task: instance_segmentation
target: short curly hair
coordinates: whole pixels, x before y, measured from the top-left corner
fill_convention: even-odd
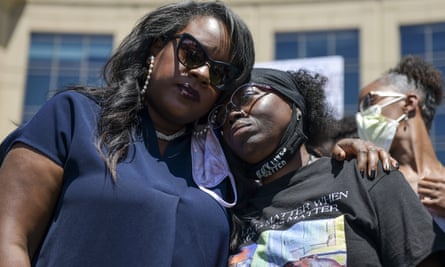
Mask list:
[[[303,119],[303,132],[308,138],[306,145],[309,151],[312,151],[330,139],[330,135],[331,127],[335,120],[333,106],[328,102],[324,89],[328,81],[328,78],[322,74],[305,69],[300,69],[296,71],[289,71],[293,75],[296,84],[304,98],[306,107],[306,113]]]
[[[405,93],[414,91],[421,96],[419,103],[420,111],[426,127],[429,131],[432,125],[432,122],[435,115],[437,106],[441,103],[443,96],[443,79],[441,71],[439,70],[433,65],[427,62],[419,56],[410,55],[401,59],[401,61],[393,68],[389,69],[383,77],[388,83],[396,86],[401,92]]]

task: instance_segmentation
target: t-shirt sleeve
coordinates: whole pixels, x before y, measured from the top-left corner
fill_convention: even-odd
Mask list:
[[[72,91],[68,91],[57,94],[46,102],[37,113],[33,116],[31,120],[19,127],[6,138],[2,145],[2,154],[5,154],[15,143],[19,142],[27,145],[35,149],[61,166],[64,166],[68,157],[73,140],[77,136],[92,137],[93,127],[95,127],[95,114],[97,114],[97,106],[93,100],[82,94]]]
[[[0,167],[7,153],[10,149],[15,140],[20,136],[22,131],[23,131],[22,128],[19,127],[16,129],[7,136],[0,144]]]
[[[379,252],[384,266],[415,266],[430,254],[436,251],[445,250],[445,237],[443,232],[439,230],[426,208],[422,205],[417,196],[405,179],[403,175],[398,171],[393,171],[388,175],[381,177],[370,190],[371,197],[375,206],[377,216],[379,232]]]

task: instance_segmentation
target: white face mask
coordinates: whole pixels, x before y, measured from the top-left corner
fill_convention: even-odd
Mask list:
[[[406,114],[401,115],[398,119],[394,120],[386,117],[381,114],[382,109],[387,106],[404,99],[405,95],[392,92],[370,92],[374,94],[385,97],[395,97],[395,99],[388,102],[383,105],[378,105],[378,104],[370,106],[356,114],[356,119],[359,138],[365,140],[373,142],[376,145],[382,147],[385,151],[389,151],[390,148],[400,121],[407,118]]]
[[[213,129],[208,129],[205,135],[193,135],[192,137],[191,150],[193,179],[200,189],[212,197],[223,206],[229,208],[233,207],[237,201],[237,195],[236,186],[233,174],[231,172],[224,153],[219,141],[214,132]],[[226,179],[228,179],[232,187],[234,200],[231,202],[226,202],[223,198],[210,189],[217,186]]]

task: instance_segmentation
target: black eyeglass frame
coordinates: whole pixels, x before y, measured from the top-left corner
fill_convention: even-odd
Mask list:
[[[209,68],[209,76],[211,85],[217,89],[221,91],[227,90],[226,85],[235,79],[235,78],[240,72],[238,68],[231,64],[226,62],[215,60],[209,57],[206,50],[199,41],[194,38],[191,34],[187,33],[182,33],[172,36],[175,38],[179,38],[175,51],[178,61],[184,66],[189,69],[197,68],[207,64]],[[187,62],[187,58],[182,59],[180,56],[179,50],[182,44],[185,39],[192,40],[196,45],[196,50],[201,50],[204,56],[204,58],[199,62],[195,64],[190,64],[190,62]],[[220,79],[218,76],[215,76],[215,66],[222,66],[224,71],[223,75]]]
[[[251,82],[242,85],[235,89],[231,95],[228,102],[224,104],[221,104],[215,107],[210,113],[208,118],[208,122],[210,126],[214,129],[218,129],[222,127],[225,123],[227,119],[229,113],[233,110],[239,110],[247,104],[241,103],[236,103],[233,101],[234,97],[238,94],[238,92],[247,88],[254,87],[259,89],[265,93],[254,99],[254,102],[251,103],[250,100],[248,105],[251,107],[262,97],[266,95],[272,91],[278,94],[278,92],[273,89],[274,88],[268,85]],[[216,121],[219,116],[221,118],[219,122]],[[225,113],[217,114],[221,111]]]

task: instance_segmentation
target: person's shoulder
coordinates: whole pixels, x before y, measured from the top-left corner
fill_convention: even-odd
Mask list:
[[[77,125],[81,126],[86,124],[91,125],[95,124],[100,111],[100,107],[97,101],[85,94],[74,90],[65,90],[57,93],[48,99],[36,113],[27,121],[23,123],[23,127],[26,128],[26,132],[37,131],[43,127],[54,130],[58,129],[59,130],[66,129]]]
[[[47,110],[51,111],[58,110],[64,113],[82,113],[82,110],[95,113],[99,107],[99,101],[86,93],[80,91],[72,90],[65,90],[58,92],[54,95],[43,105],[42,110],[43,111]]]
[[[349,160],[339,161],[330,157],[324,156],[319,158],[311,163],[307,165],[298,172],[299,175],[305,177],[310,176],[325,177],[322,179],[328,179],[328,177],[337,180],[345,179],[352,180],[354,176],[358,178],[355,179],[358,180],[359,173],[355,160]]]
[[[325,163],[323,164],[329,164],[332,173],[336,176],[346,173],[355,173],[359,174],[360,172],[357,166],[357,162],[355,158],[347,160],[341,161],[328,157],[324,157],[320,159],[324,159]]]
[[[84,92],[73,90],[65,90],[57,92],[53,97],[51,97],[50,101],[59,101],[68,100],[78,102],[98,103],[98,100],[92,96]]]
[[[375,185],[380,183],[387,178],[398,177],[399,179],[396,178],[395,180],[403,180],[403,176],[398,170],[394,169],[388,172],[383,169],[381,162],[379,162],[375,171],[375,176],[371,177],[367,174],[369,170],[365,170],[365,173],[362,173],[357,164],[357,160],[354,158],[349,160],[339,161],[333,158],[329,158],[329,162],[332,174],[337,177],[347,177],[350,181],[352,177],[356,177],[356,180],[361,183],[370,188]]]
[[[366,177],[363,179],[363,183],[366,184],[370,192],[373,191],[392,191],[392,192],[396,191],[402,195],[408,192],[412,191],[412,189],[402,173],[397,169],[392,169],[388,171],[383,170],[382,164],[379,162],[375,177],[373,178]]]
[[[387,171],[383,170],[383,167],[381,162],[378,163],[378,168],[377,168],[375,177],[372,179],[368,179],[375,182],[379,182],[383,180],[390,179],[391,179],[398,182],[401,181],[405,181],[404,175],[397,169],[393,168],[389,171]]]
[[[315,172],[319,173],[320,172],[324,173],[329,172],[333,174],[335,176],[339,175],[341,172],[350,171],[354,169],[354,160],[349,160],[339,161],[333,158],[325,156],[322,156],[313,161],[310,161],[310,163],[302,168],[305,172]]]
[[[23,128],[19,126],[20,127],[18,127],[10,133],[9,133],[5,139],[4,138],[0,144],[0,167],[3,161],[6,156],[12,145],[14,140],[18,138],[22,134],[23,130]]]

